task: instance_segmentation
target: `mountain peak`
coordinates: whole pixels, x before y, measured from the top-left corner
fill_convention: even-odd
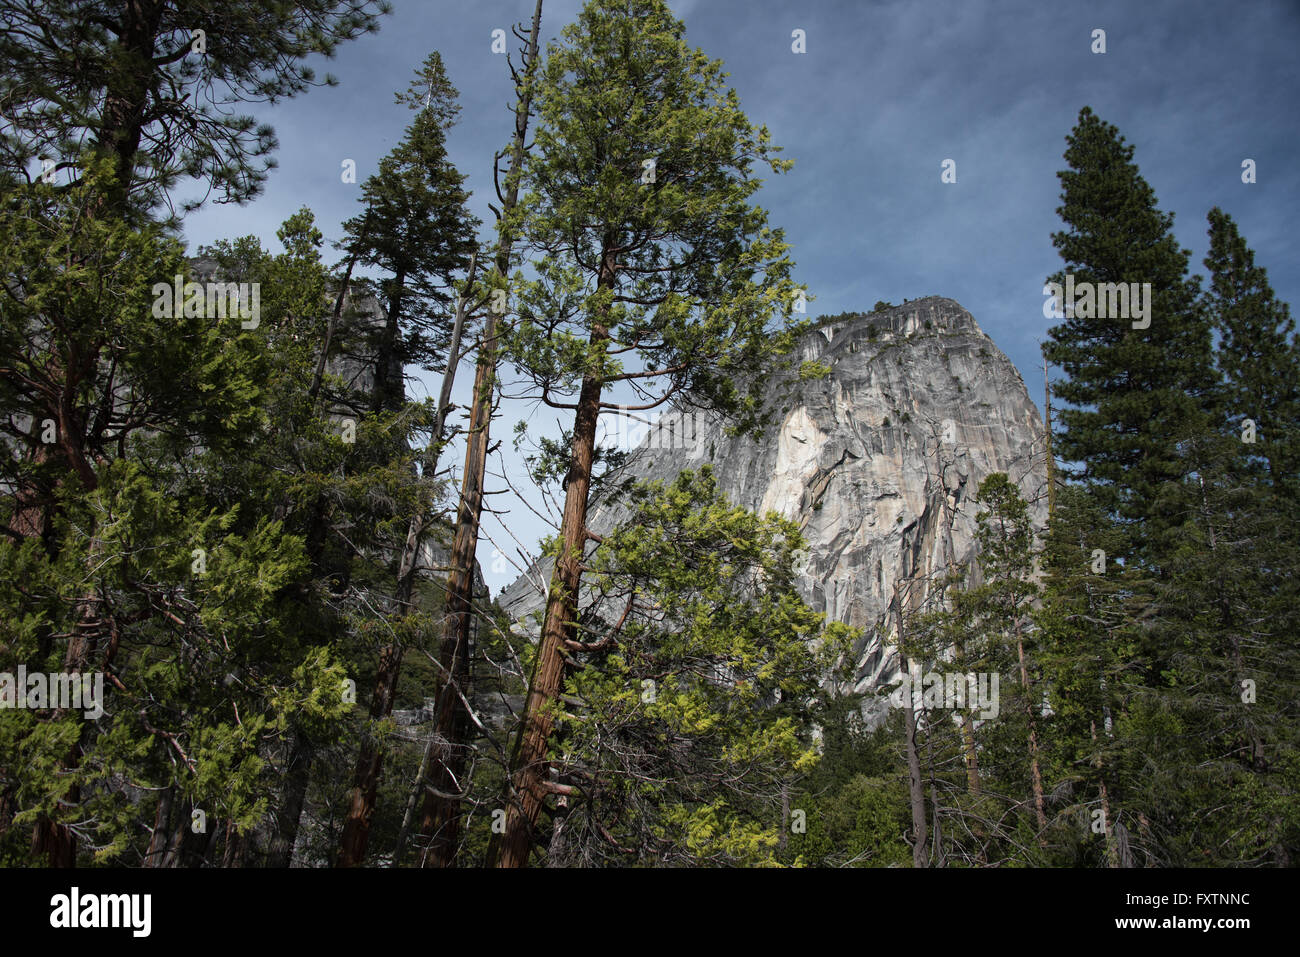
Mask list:
[[[822,361],[832,371],[823,378],[788,378],[789,390],[772,389],[772,429],[760,438],[727,435],[714,419],[668,412],[646,432],[637,433],[624,478],[671,481],[682,471],[711,463],[732,502],[761,513],[776,512],[798,522],[808,543],[809,561],[800,588],[815,609],[865,631],[855,655],[857,690],[877,688],[897,678],[898,661],[889,629],[889,612],[897,582],[922,578],[974,558],[978,484],[992,472],[1005,472],[1020,488],[1039,526],[1045,519],[1045,431],[1018,371],[957,301],[933,295],[879,311],[830,317],[802,340],[802,359]],[[512,584],[501,596],[503,607],[520,621],[545,602],[538,584],[549,580],[548,565]],[[599,534],[624,520],[627,511],[616,501],[594,501],[588,522]]]

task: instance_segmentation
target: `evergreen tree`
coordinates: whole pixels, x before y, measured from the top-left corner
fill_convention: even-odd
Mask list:
[[[803,545],[794,523],[771,516],[764,519],[728,503],[708,465],[697,474],[687,471],[670,484],[639,485],[631,491],[627,521],[606,535],[591,558],[590,586],[598,599],[586,607],[565,652],[576,661],[558,720],[552,791],[569,798],[563,810],[557,810],[548,847],[548,864],[751,865],[774,862],[791,829],[787,782],[815,766],[814,719],[821,709],[821,682],[852,643],[853,632],[839,622],[827,625],[797,596],[792,556]]]
[[[1152,830],[1150,858],[1161,864],[1286,864],[1294,860],[1298,842],[1294,815],[1284,809],[1296,792],[1296,703],[1300,666],[1291,636],[1297,627],[1297,545],[1295,452],[1300,409],[1296,402],[1295,343],[1287,305],[1278,301],[1231,218],[1217,209],[1211,211],[1208,311],[1220,334],[1217,364],[1224,377],[1218,425],[1185,446],[1187,456],[1198,463],[1195,502],[1168,563],[1171,573],[1157,584],[1153,638],[1166,652],[1163,680],[1154,687],[1142,721],[1132,723],[1131,753],[1148,755],[1132,771]]]
[[[1157,565],[1186,509],[1185,477],[1195,468],[1180,455],[1178,444],[1204,432],[1214,383],[1208,323],[1200,306],[1197,282],[1187,276],[1189,251],[1180,249],[1171,231],[1173,217],[1158,210],[1155,195],[1133,161],[1134,147],[1086,106],[1067,140],[1067,170],[1060,172],[1062,204],[1057,211],[1068,228],[1052,235],[1066,268],[1049,279],[1064,286],[1069,273],[1075,285],[1091,282],[1095,296],[1063,305],[1065,321],[1051,329],[1043,354],[1066,375],[1052,387],[1061,404],[1055,417],[1060,426],[1053,439],[1055,453],[1066,463],[1066,474],[1089,485],[1127,531],[1122,557]],[[1144,318],[1099,317],[1099,306],[1114,301],[1102,284],[1135,284],[1150,286],[1150,315]],[[1129,296],[1129,316],[1138,313],[1135,297]]]
[[[239,0],[218,4],[181,0],[146,0],[125,4],[99,0],[6,0],[0,4],[0,19],[9,27],[0,34],[0,101],[5,104],[6,123],[0,141],[0,168],[8,182],[26,181],[30,162],[44,158],[75,184],[85,175],[80,152],[88,143],[95,155],[111,157],[112,195],[118,209],[154,210],[183,178],[194,178],[226,202],[243,202],[255,196],[264,184],[276,144],[273,129],[229,108],[243,102],[274,102],[299,94],[318,81],[305,61],[314,55],[332,56],[340,43],[377,30],[378,17],[391,9],[383,0]]]
[[[420,832],[427,842],[420,866],[450,867],[459,852],[461,821],[460,782],[464,776],[472,720],[466,704],[471,676],[470,641],[473,616],[474,560],[485,493],[486,468],[497,385],[497,371],[504,306],[491,308],[484,322],[476,356],[475,377],[466,435],[466,449],[446,594],[446,618],[439,658],[442,679],[438,687],[436,725],[429,738],[423,765],[433,785],[426,792],[424,775],[418,775],[410,802],[413,809],[420,792],[424,792]],[[521,51],[522,67],[510,66],[517,97],[513,107],[514,129],[510,147],[493,159],[509,156],[504,179],[504,193],[499,187],[498,238],[487,286],[494,292],[506,292],[514,248],[512,224],[518,199],[539,49],[542,0],[536,0],[530,29]],[[397,863],[404,851],[400,834],[394,858]],[[523,41],[521,28],[514,32]]]
[[[439,52],[428,55],[408,91],[397,94],[397,102],[417,111],[402,140],[380,163],[378,171],[363,183],[360,200],[365,211],[345,223],[344,247],[363,264],[375,266],[390,274],[379,283],[386,308],[386,321],[375,341],[373,409],[395,411],[404,399],[404,368],[411,363],[432,371],[446,367],[451,326],[452,278],[467,268],[478,222],[466,209],[468,194],[463,187],[465,178],[447,158],[445,135],[458,114],[457,93],[446,75]]]
[[[1128,746],[1120,729],[1120,720],[1132,700],[1141,697],[1144,683],[1154,678],[1150,661],[1144,653],[1152,639],[1142,624],[1150,618],[1154,601],[1152,580],[1139,568],[1114,561],[1129,539],[1088,486],[1073,484],[1060,488],[1043,552],[1044,596],[1037,613],[1039,656],[1051,714],[1043,720],[1043,772],[1045,789],[1065,804],[1048,822],[1055,826],[1049,840],[1067,852],[1069,862],[1118,866],[1121,861],[1116,833],[1137,832],[1138,809],[1130,813],[1118,768]]]
[[[534,95],[540,119],[536,142],[525,169],[526,197],[517,209],[519,234],[536,256],[537,280],[523,286],[510,344],[515,362],[536,383],[542,402],[574,413],[561,531],[539,650],[514,757],[514,787],[497,860],[504,866],[525,866],[533,843],[533,830],[545,798],[545,759],[553,725],[552,708],[563,686],[563,643],[572,637],[583,556],[590,538],[585,522],[599,413],[618,406],[605,400],[606,390],[622,383],[643,399],[635,407],[648,408],[666,400],[738,414],[742,424],[752,424],[764,394],[759,372],[794,345],[790,332],[771,328],[773,315],[791,315],[795,291],[782,234],[767,227],[765,213],[747,202],[760,184],[751,174],[755,162],[781,172],[788,164],[774,158],[766,130],[754,128],[740,112],[735,92],[725,91],[720,64],[685,46],[682,25],[660,0],[593,0],[549,52]]]
[[[940,679],[943,683],[912,690],[913,700],[922,702],[922,749],[930,769],[932,792],[943,800],[933,802],[932,814],[943,826],[934,828],[934,860],[985,865],[1028,850],[1042,841],[1047,828],[1042,767],[1041,692],[1036,652],[1037,636],[1029,615],[1040,591],[1033,580],[1036,549],[1027,503],[1005,473],[992,473],[981,482],[977,495],[976,554],[971,566],[950,571],[926,601],[930,610],[908,616],[906,654],[926,678]]]
[[[1261,459],[1266,469],[1264,484],[1295,503],[1300,490],[1300,350],[1287,304],[1276,299],[1263,267],[1256,266],[1253,253],[1230,216],[1216,207],[1208,213],[1210,246],[1205,264],[1211,275],[1205,302],[1211,321],[1220,338],[1215,360],[1224,380],[1224,424],[1233,438],[1243,442],[1251,438],[1253,447],[1241,450]]]
[[[328,619],[311,584],[316,574],[283,496],[284,462],[302,454],[306,443],[283,389],[299,389],[311,349],[296,344],[318,314],[325,276],[314,256],[319,237],[306,213],[293,218],[282,233],[288,252],[271,264],[247,242],[230,246],[231,276],[260,282],[268,294],[256,329],[240,331],[238,315],[224,321],[183,309],[177,316],[155,316],[145,274],[184,272],[175,242],[158,239],[155,227],[132,230],[109,218],[79,215],[74,198],[93,203],[100,194],[93,179],[53,201],[67,219],[38,217],[26,206],[9,226],[10,236],[58,242],[77,269],[26,272],[27,309],[48,301],[41,283],[53,283],[66,314],[89,326],[78,309],[92,310],[106,340],[143,353],[121,352],[104,428],[119,433],[108,454],[93,462],[92,483],[56,482],[47,537],[15,535],[0,544],[0,561],[22,584],[2,590],[4,669],[103,674],[105,714],[87,721],[74,711],[6,712],[0,768],[12,818],[0,824],[9,848],[18,824],[35,823],[31,852],[68,866],[79,861],[78,844],[100,860],[161,866],[195,865],[211,858],[219,835],[235,862],[238,836],[259,827],[281,791],[278,776],[267,768],[282,735],[295,726],[334,736],[343,713],[343,669],[328,639]],[[42,262],[19,240],[9,249],[23,263]],[[15,316],[15,328],[33,328],[40,315]],[[196,810],[212,822],[205,832],[191,828]]]
[[[393,273],[380,283],[387,309],[373,357],[374,379],[371,406],[375,412],[395,412],[403,408],[405,364],[414,362],[433,370],[440,355],[449,382],[460,357],[447,354],[455,341],[449,295],[453,274],[469,265],[476,220],[467,213],[463,177],[447,159],[444,133],[457,116],[456,91],[447,78],[438,52],[428,55],[409,91],[397,95],[398,102],[418,111],[402,142],[380,163],[380,171],[366,181],[362,191],[363,213],[344,225],[350,237],[343,244],[363,261]],[[425,523],[432,501],[414,508],[404,547],[394,550],[399,557],[394,586],[380,603],[394,623],[393,639],[382,641],[370,712],[372,723],[385,722],[393,708],[406,643],[403,634],[425,644],[422,614],[410,603],[413,577],[422,546]],[[384,759],[378,728],[365,735],[357,759],[349,808],[338,859],[339,866],[357,866],[364,862]],[[441,426],[445,408],[437,418],[423,462],[425,483],[433,481],[442,444]],[[456,314],[463,324],[466,306],[462,300]]]

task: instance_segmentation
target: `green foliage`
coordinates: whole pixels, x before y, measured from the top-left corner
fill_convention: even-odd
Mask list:
[[[1109,320],[1066,319],[1044,351],[1068,373],[1053,391],[1067,400],[1056,440],[1064,458],[1076,461],[1078,485],[1060,489],[1046,553],[1047,589],[1041,613],[1043,674],[1050,688],[1052,711],[1045,733],[1048,777],[1087,814],[1105,813],[1104,832],[1072,846],[1085,863],[1118,865],[1284,864],[1293,862],[1297,840],[1293,817],[1279,808],[1295,795],[1296,697],[1300,668],[1289,635],[1295,631],[1297,528],[1294,516],[1297,420],[1295,326],[1230,217],[1217,208],[1210,212],[1209,290],[1199,295],[1164,217],[1117,132],[1084,110],[1072,139],[1062,215],[1073,229],[1055,239],[1079,279],[1153,282],[1151,329],[1131,332]],[[1209,329],[1219,332],[1212,362]]]
[[[453,277],[468,266],[478,220],[468,212],[464,177],[447,157],[446,133],[458,114],[457,91],[446,75],[440,55],[435,51],[427,57],[408,91],[397,95],[398,101],[416,112],[401,142],[380,161],[378,171],[363,182],[359,199],[364,211],[344,223],[343,247],[362,264],[376,266],[388,274],[378,285],[387,310],[387,321],[376,338],[376,408],[397,409],[403,396],[400,370],[413,363],[431,371],[443,370],[450,336]]]
[[[4,0],[0,5],[0,19],[10,27],[0,34],[0,100],[6,104],[6,125],[0,140],[0,177],[11,183],[23,182],[32,159],[47,158],[79,183],[82,144],[111,159],[116,181],[111,193],[141,210],[154,210],[184,178],[194,178],[226,202],[243,202],[258,194],[274,161],[275,137],[271,128],[230,109],[241,102],[278,102],[318,85],[314,71],[304,62],[314,55],[332,56],[341,43],[377,29],[377,16],[389,11],[388,4],[371,0],[237,0],[220,4],[168,3],[123,6],[99,0]]]
[[[593,0],[548,51],[536,85],[537,134],[521,181],[526,194],[507,225],[534,254],[535,280],[516,279],[518,319],[511,330],[510,349],[516,363],[552,402],[575,391],[585,376],[606,385],[631,378],[650,397],[676,394],[693,406],[714,408],[736,417],[743,428],[755,426],[765,392],[763,379],[791,349],[802,327],[790,322],[798,288],[790,277],[791,264],[782,231],[768,227],[766,212],[748,202],[762,183],[753,173],[760,163],[776,173],[789,169],[763,127],[755,128],[740,110],[737,95],[725,87],[722,64],[685,45],[682,26],[661,0]]]
[[[1300,351],[1287,304],[1278,300],[1269,285],[1266,270],[1254,264],[1254,256],[1231,217],[1216,207],[1210,211],[1210,249],[1204,263],[1212,275],[1204,302],[1221,341],[1216,356],[1218,368],[1224,379],[1222,425],[1233,440],[1242,441],[1244,419],[1255,424],[1254,448],[1252,460],[1266,471],[1267,484],[1293,501],[1300,500],[1300,430]]]
[[[1151,284],[1149,328],[1135,330],[1130,319],[1070,316],[1051,329],[1043,354],[1066,375],[1053,389],[1060,402],[1054,445],[1067,473],[1090,485],[1126,527],[1134,527],[1122,555],[1156,564],[1186,503],[1177,491],[1190,466],[1180,458],[1179,445],[1206,428],[1206,402],[1214,381],[1209,326],[1200,304],[1196,280],[1187,276],[1189,252],[1179,247],[1171,231],[1173,217],[1158,210],[1154,193],[1132,160],[1134,150],[1115,129],[1085,107],[1067,141],[1067,170],[1061,171],[1062,205],[1058,210],[1067,229],[1052,235],[1066,267],[1048,280],[1064,284],[1066,271],[1079,282]]]
[[[764,519],[728,503],[707,466],[698,473],[686,472],[672,483],[636,487],[628,520],[604,539],[592,560],[591,588],[602,600],[584,611],[578,639],[590,649],[568,687],[555,752],[563,773],[577,783],[582,798],[566,817],[565,861],[673,864],[771,864],[782,841],[780,793],[817,764],[813,722],[824,696],[819,683],[846,651],[854,633],[813,613],[794,591],[793,555],[803,544],[793,523],[770,515]]]

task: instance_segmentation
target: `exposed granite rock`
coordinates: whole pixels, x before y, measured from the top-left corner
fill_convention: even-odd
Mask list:
[[[712,462],[722,487],[738,505],[798,520],[810,547],[801,589],[812,605],[832,618],[865,629],[855,654],[857,690],[870,690],[894,680],[899,668],[886,620],[899,577],[923,574],[973,558],[977,487],[990,472],[1006,472],[1019,485],[1039,528],[1045,520],[1045,435],[1040,415],[1015,367],[982,331],[972,316],[953,300],[931,296],[873,314],[835,320],[810,333],[800,344],[801,359],[825,362],[833,370],[825,379],[797,382],[776,407],[773,430],[763,441],[728,437],[715,421],[668,412],[651,428],[633,456],[628,472],[638,478],[672,480],[681,470]],[[549,580],[549,567],[539,567],[514,582],[501,594],[501,605],[522,622],[545,604],[538,584]],[[588,523],[597,534],[611,528],[625,515],[622,506],[598,501],[592,507]]]

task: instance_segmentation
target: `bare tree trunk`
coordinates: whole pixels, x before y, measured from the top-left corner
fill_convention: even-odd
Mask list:
[[[288,757],[280,803],[276,813],[276,830],[270,841],[265,864],[269,868],[286,868],[290,866],[309,783],[312,760],[311,747],[300,730],[294,730]]]
[[[899,590],[895,585],[895,610],[900,663],[907,677],[904,711],[905,731],[905,743],[909,773],[909,789],[914,839],[913,850],[914,868],[928,868],[928,836],[925,801],[920,763],[916,740],[917,730],[910,663],[903,650],[904,637],[903,626],[902,600]]]
[[[933,850],[934,866],[941,867],[946,866],[946,861],[939,817],[939,804],[935,780],[933,751],[934,737],[933,733],[927,733],[927,770],[929,775],[930,791],[931,831],[930,843]]]
[[[1040,846],[1046,846],[1047,819],[1045,813],[1044,791],[1039,758],[1039,748],[1034,711],[1034,703],[1030,686],[1020,618],[1017,613],[1014,626],[1017,646],[1021,684],[1025,693],[1028,725],[1028,731],[1032,786]]]
[[[925,803],[921,770],[916,742],[917,728],[913,706],[909,701],[904,708],[907,756],[909,771],[909,788],[914,838],[913,855],[915,868],[928,868],[927,842],[928,838]]]
[[[461,801],[457,796],[467,790],[464,775],[468,718],[462,696],[468,699],[473,593],[473,572],[483,500],[486,465],[495,392],[499,329],[496,311],[488,314],[478,355],[465,461],[447,591],[447,615],[439,658],[442,669],[435,728],[426,747],[425,764],[431,775],[430,790],[424,792],[421,832],[428,841],[420,866],[448,867],[454,863],[459,844]],[[532,97],[531,80],[537,60],[542,0],[536,1],[521,73],[514,73],[519,98],[514,110],[515,128],[502,204],[502,217],[508,216],[518,202],[518,180],[522,167]],[[494,283],[509,273],[513,244],[512,235],[504,229],[496,253]],[[426,787],[422,779],[416,787]]]
[[[344,274],[337,293],[334,307],[328,324],[315,371],[308,393],[309,398],[314,404],[321,388],[328,360],[329,351],[340,320],[345,299],[349,289],[351,278],[358,256],[354,253],[349,256]],[[364,226],[357,245],[364,244],[368,227]]]
[[[421,830],[429,838],[420,866],[447,867],[452,865],[459,846],[460,796],[467,789],[464,781],[465,751],[469,722],[462,696],[469,697],[469,631],[472,620],[473,557],[477,538],[482,497],[482,488],[470,484],[468,497],[462,499],[463,505],[474,510],[474,514],[459,516],[454,554],[458,557],[451,573],[444,633],[440,650],[441,677],[436,710],[436,724],[427,748],[428,788],[425,793]],[[483,473],[467,463],[466,478],[479,479]],[[469,451],[486,458],[486,447],[477,441]],[[491,402],[491,389],[485,389],[484,400]],[[467,554],[468,565],[461,565],[459,559]]]
[[[433,742],[426,743],[417,772],[415,781],[409,793],[395,843],[395,847],[390,866],[397,869],[402,866],[417,803],[421,795],[425,792],[427,777],[427,770]],[[430,731],[431,735],[436,733],[436,728]]]

